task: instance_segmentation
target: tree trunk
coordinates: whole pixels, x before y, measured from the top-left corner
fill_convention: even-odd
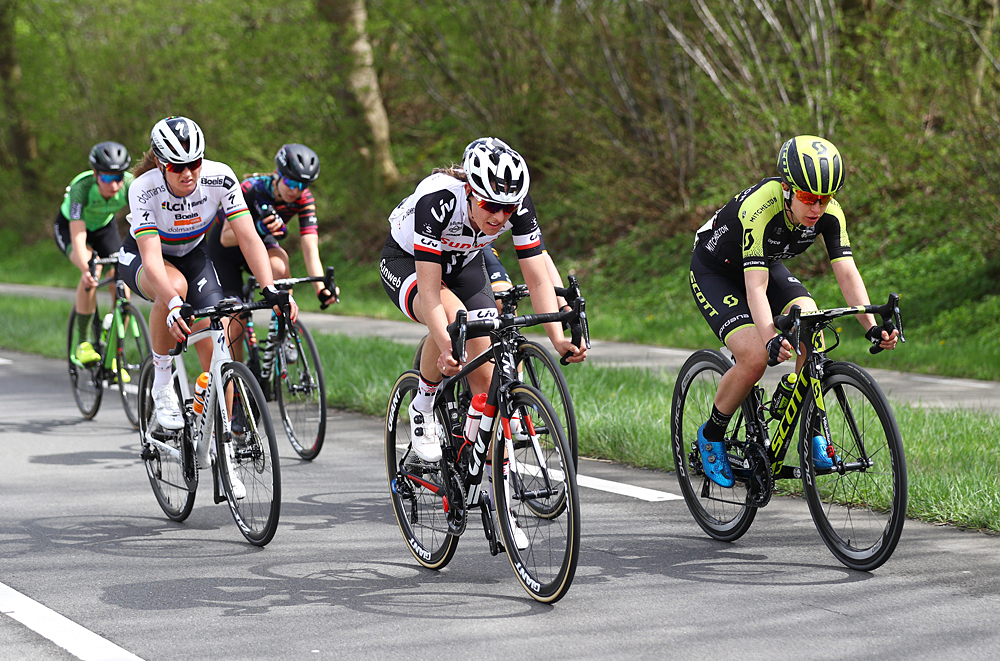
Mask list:
[[[1000,10],[1000,2],[997,0],[987,0],[986,3],[989,7],[988,15],[986,24],[979,33],[979,40],[985,50],[991,46],[992,36]],[[982,106],[982,90],[985,73],[990,65],[986,52],[981,52],[975,68],[975,88],[972,101],[974,107],[978,109]]]
[[[7,139],[0,141],[0,161],[11,165],[21,171],[30,171],[34,161],[38,156],[36,139],[22,110],[21,73],[14,41],[15,32],[14,27],[17,0],[0,0],[0,96],[2,100],[4,114],[0,131]],[[34,188],[35,177],[26,177],[22,185],[30,189]]]
[[[343,42],[339,37],[352,40],[349,47],[352,65],[348,80],[349,86],[361,108],[370,131],[374,150],[374,164],[387,189],[398,183],[400,175],[392,157],[389,124],[374,66],[373,52],[366,33],[367,14],[364,0],[317,0],[317,8],[320,15],[337,26],[340,35],[335,37],[335,47],[342,47]]]

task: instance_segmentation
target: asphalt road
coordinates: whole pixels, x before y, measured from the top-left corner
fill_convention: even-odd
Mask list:
[[[73,402],[63,363],[0,350],[0,613],[0,660],[98,658],[185,659],[347,659],[539,657],[585,659],[629,658],[886,659],[996,658],[1000,643],[1000,537],[908,521],[893,559],[872,574],[844,569],[822,545],[802,500],[776,499],[759,513],[748,535],[731,545],[710,540],[696,527],[682,500],[647,501],[582,487],[582,550],[575,582],[564,600],[553,606],[536,604],[517,586],[505,557],[491,557],[478,525],[470,525],[450,566],[437,573],[418,568],[404,545],[391,512],[383,468],[381,420],[334,412],[323,453],[311,464],[299,461],[283,437],[280,442],[284,496],[279,531],[270,546],[258,550],[244,542],[224,505],[212,505],[205,491],[185,524],[168,522],[156,504],[138,456],[138,440],[111,391],[93,422],[82,420]],[[677,493],[673,475],[582,460],[581,475]],[[104,655],[96,643],[74,656],[14,618],[29,619],[33,608],[44,614],[35,618],[79,645],[92,639],[52,614],[52,610],[131,656]]]

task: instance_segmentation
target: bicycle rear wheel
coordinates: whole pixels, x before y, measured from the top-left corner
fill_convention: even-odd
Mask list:
[[[194,459],[194,451],[187,429],[177,432],[163,430],[156,421],[151,390],[155,368],[151,355],[143,361],[137,377],[137,411],[143,460],[150,483],[158,504],[169,519],[180,522],[189,516],[194,506],[198,475]]]
[[[564,376],[556,360],[545,347],[531,340],[521,342],[515,355],[522,367],[522,381],[538,389],[552,405],[561,423],[572,452],[574,464],[578,468],[578,445],[576,420],[569,389]]]
[[[823,396],[831,437],[827,440],[842,463],[840,472],[836,459],[834,469],[817,470],[813,462],[812,437],[825,434],[820,411],[811,395],[804,408],[801,430],[800,453],[806,499],[818,531],[831,552],[846,566],[861,571],[870,571],[882,565],[892,554],[900,538],[907,510],[907,473],[901,435],[889,404],[875,381],[861,367],[845,362],[831,362],[824,367]]]
[[[145,358],[152,354],[148,326],[142,314],[131,303],[123,302],[120,307],[122,327],[118,329],[119,334],[116,338],[116,364],[118,387],[124,410],[131,424],[138,429],[140,425],[138,406],[139,397],[138,376]]]
[[[233,360],[222,367],[222,385],[218,391],[219,398],[226,397],[231,393],[233,420],[246,431],[241,434],[224,434],[221,403],[215,409],[216,461],[223,488],[233,517],[243,536],[254,546],[263,546],[270,542],[276,532],[280,513],[281,495],[280,469],[275,434],[265,398],[258,383],[246,365]]]
[[[494,438],[492,455],[493,495],[497,519],[508,558],[521,586],[536,600],[545,603],[553,603],[565,596],[573,581],[579,557],[580,537],[580,506],[571,449],[553,407],[536,388],[521,384],[510,389],[510,404],[519,412],[530,440],[521,444],[505,439],[501,431]],[[546,510],[546,516],[537,516],[538,508]]]
[[[76,358],[77,347],[83,342],[89,342],[95,351],[101,352],[101,328],[99,312],[96,308],[85,334],[81,335],[77,329],[77,313],[74,306],[69,317],[67,347],[67,355],[69,376],[75,400],[85,419],[92,419],[99,409],[103,391],[102,374],[102,359],[85,364]]]
[[[426,464],[410,451],[410,426],[408,407],[416,392],[419,376],[418,371],[406,371],[397,379],[390,394],[385,425],[385,455],[388,483],[395,517],[408,548],[418,563],[430,569],[440,569],[446,566],[454,556],[459,537],[449,533],[448,511],[450,507],[440,461],[436,464]]]
[[[325,383],[321,360],[313,338],[300,319],[288,330],[297,351],[297,360],[290,364],[282,354],[277,361],[279,369],[275,369],[274,386],[285,431],[294,449],[302,459],[312,460],[319,454],[325,439],[327,417]]]
[[[711,415],[714,399],[721,377],[732,365],[728,358],[713,350],[700,350],[691,355],[679,371],[673,395],[671,417],[671,443],[677,476],[684,499],[695,520],[708,535],[720,541],[733,541],[744,535],[752,523],[757,509],[748,504],[748,491],[745,482],[737,480],[732,488],[724,488],[711,481],[704,473],[697,444],[697,430]],[[727,451],[731,451],[736,435],[745,434],[745,405],[733,419],[736,426],[727,430]]]

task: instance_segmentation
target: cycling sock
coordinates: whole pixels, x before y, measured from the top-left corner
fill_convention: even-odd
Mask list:
[[[440,381],[432,383],[426,381],[422,375],[419,380],[416,397],[415,395],[413,402],[413,408],[419,411],[423,411],[428,412],[433,410],[433,401]]]
[[[93,313],[87,314],[78,313],[76,317],[78,333],[79,335],[79,342],[90,341],[89,329],[92,323],[93,317]]]
[[[703,430],[704,435],[707,440],[722,440],[729,422],[734,414],[723,414],[717,407],[713,405],[712,413]]]
[[[155,389],[169,384],[171,376],[172,358],[170,355],[161,355],[154,352],[153,357],[155,370],[154,374],[153,387]]]

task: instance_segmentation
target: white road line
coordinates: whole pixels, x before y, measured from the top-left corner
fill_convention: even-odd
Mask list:
[[[10,617],[59,646],[83,661],[142,661],[141,658],[127,651],[0,582],[0,612]]]
[[[672,500],[683,500],[682,496],[670,493],[592,477],[577,475],[578,486],[609,492],[650,502],[660,502]]]

